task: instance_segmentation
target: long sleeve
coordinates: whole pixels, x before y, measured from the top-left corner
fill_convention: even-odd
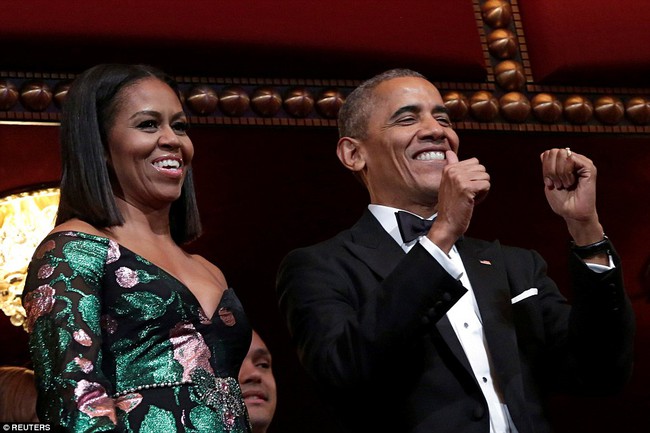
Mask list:
[[[631,376],[633,360],[633,346],[635,323],[633,310],[624,289],[620,259],[614,250],[612,256],[615,265],[613,269],[600,273],[595,272],[574,254],[569,256],[569,266],[571,273],[574,297],[569,322],[568,344],[570,351],[568,370],[575,387],[572,391],[581,394],[601,395],[619,391]]]
[[[421,350],[421,339],[425,337],[429,325],[443,317],[448,309],[465,293],[465,289],[445,271],[420,245],[406,255],[401,253],[401,261],[391,270],[385,268],[386,278],[379,277],[370,268],[360,265],[352,272],[350,262],[356,262],[356,258],[339,250],[333,254],[327,249],[301,249],[289,254],[280,268],[277,284],[280,296],[280,306],[288,319],[288,324],[302,361],[309,371],[319,382],[347,389],[382,380],[389,380],[389,374],[400,369],[396,362],[407,368],[413,357],[408,352]]]
[[[569,266],[572,285],[572,303],[568,302],[548,275],[545,261],[535,251],[504,247],[509,283],[513,290],[513,297],[522,291],[532,287],[539,291],[538,295],[527,298],[512,305],[520,351],[526,352],[527,366],[544,389],[579,394],[600,395],[615,392],[625,384],[631,373],[634,330],[634,315],[623,285],[620,260],[613,251],[614,268],[602,273],[594,272],[576,256],[570,255]]]
[[[39,395],[37,409],[39,419],[72,432],[120,431],[124,429],[118,425],[115,403],[111,396],[113,388],[102,372],[101,299],[100,293],[105,264],[110,258],[112,243],[79,236],[75,233],[55,233],[44,240],[37,250],[30,265],[23,297],[30,336],[30,345]]]

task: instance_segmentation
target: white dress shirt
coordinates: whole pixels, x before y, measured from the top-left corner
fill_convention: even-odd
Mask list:
[[[473,372],[487,402],[490,421],[490,433],[516,433],[516,430],[494,380],[491,371],[490,355],[484,335],[481,316],[472,288],[460,256],[454,245],[448,255],[445,253],[425,236],[407,243],[402,240],[395,214],[400,209],[379,205],[369,205],[368,209],[377,219],[389,235],[407,252],[418,242],[433,256],[450,275],[461,282],[468,291],[447,311],[447,316],[458,339],[469,361]]]

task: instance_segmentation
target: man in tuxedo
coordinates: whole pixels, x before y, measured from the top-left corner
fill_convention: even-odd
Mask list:
[[[544,394],[553,390],[600,394],[618,391],[630,375],[634,316],[623,288],[619,258],[604,233],[595,208],[596,169],[591,160],[568,149],[549,149],[541,155],[545,194],[552,209],[565,220],[573,242],[570,253],[570,270],[575,301],[571,307],[545,272],[546,264],[537,252],[464,237],[475,207],[490,189],[490,176],[477,159],[457,160],[459,142],[438,89],[414,70],[390,70],[365,82],[349,95],[339,114],[338,158],[365,184],[372,202],[357,224],[325,242],[289,253],[278,273],[278,296],[301,361],[339,413],[343,430],[354,432],[460,433],[550,432],[544,411]]]

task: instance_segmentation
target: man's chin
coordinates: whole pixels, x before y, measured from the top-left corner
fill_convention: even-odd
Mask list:
[[[253,427],[267,427],[271,423],[272,417],[268,413],[268,411],[259,409],[255,410],[249,410],[249,416],[250,422]]]

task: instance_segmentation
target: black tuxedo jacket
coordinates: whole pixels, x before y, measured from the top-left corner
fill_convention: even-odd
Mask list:
[[[366,432],[489,433],[487,405],[464,352],[445,314],[466,291],[419,243],[406,255],[368,210],[356,225],[325,242],[289,253],[280,267],[277,284],[281,309],[285,315],[301,361],[341,417],[342,431]],[[623,288],[619,257],[613,252],[616,269],[600,274],[590,271],[576,255],[569,258],[575,298],[571,307],[546,272],[546,264],[536,252],[468,238],[456,243],[476,296],[491,357],[493,374],[519,433],[551,431],[543,410],[543,396],[548,390],[600,394],[616,391],[625,383],[631,371],[634,317]],[[533,288],[538,292],[513,304],[513,298]]]

